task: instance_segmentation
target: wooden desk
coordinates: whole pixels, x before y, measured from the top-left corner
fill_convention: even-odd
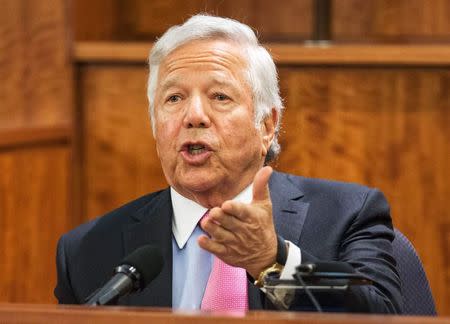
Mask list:
[[[310,323],[321,324],[354,324],[358,323],[371,324],[379,323],[390,324],[414,323],[421,324],[437,324],[443,323],[450,324],[450,317],[417,317],[395,316],[367,315],[333,314],[278,312],[258,311],[250,312],[246,315],[221,314],[215,315],[196,312],[189,313],[173,312],[167,309],[147,308],[106,307],[92,308],[81,306],[69,306],[22,304],[0,304],[0,323],[4,324],[17,323],[83,323],[110,324],[119,323],[124,324],[128,323],[139,324],[160,324],[164,323],[179,324],[204,324],[208,323],[221,324],[235,324],[239,323],[254,324]]]

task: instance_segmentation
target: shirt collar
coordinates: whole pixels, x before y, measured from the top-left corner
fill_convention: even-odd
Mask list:
[[[189,199],[183,196],[171,187],[170,189],[171,193],[171,198],[173,210],[172,232],[179,248],[182,249],[185,245],[200,220],[207,211],[208,209]],[[250,203],[252,200],[252,190],[253,184],[251,184],[234,198],[232,200],[244,203]]]

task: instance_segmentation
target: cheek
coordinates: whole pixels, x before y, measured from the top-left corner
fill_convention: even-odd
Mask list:
[[[246,157],[246,155],[251,155],[259,153],[261,149],[261,136],[260,132],[256,129],[254,124],[253,119],[246,115],[235,119],[231,122],[226,124],[230,127],[225,127],[223,136],[225,144],[228,148],[232,149],[234,155],[240,159]]]
[[[169,140],[169,141],[175,137],[176,130],[179,128],[175,116],[172,116],[163,112],[161,112],[157,114],[155,123],[156,131],[155,133],[157,138],[165,140]],[[162,142],[162,144],[166,144],[164,145],[170,144]]]
[[[170,156],[173,150],[169,148],[176,144],[176,128],[173,124],[169,122],[165,122],[164,120],[158,119],[157,121],[155,134],[156,148],[158,155],[161,160],[166,160],[166,158]]]

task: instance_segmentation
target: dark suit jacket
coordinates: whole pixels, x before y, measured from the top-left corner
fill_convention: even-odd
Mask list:
[[[394,237],[388,204],[379,191],[358,185],[307,178],[274,172],[270,180],[270,190],[273,206],[273,214],[277,233],[301,248],[302,262],[335,260],[349,262],[360,272],[374,281],[375,285],[353,288],[348,300],[359,305],[357,309],[372,312],[400,312],[402,299],[400,289],[400,282],[392,252],[392,241]],[[60,303],[78,304],[111,277],[112,271],[124,257],[141,245],[154,244],[161,248],[166,263],[161,272],[147,288],[141,292],[127,296],[119,300],[119,304],[129,305],[172,306],[172,237],[171,224],[173,211],[171,203],[170,190],[168,189],[144,196],[92,221],[78,227],[63,236],[58,243],[57,256],[57,266],[58,280],[54,293]],[[268,307],[263,294],[249,282],[249,305],[251,309]],[[304,298],[293,302],[293,308],[308,309]]]

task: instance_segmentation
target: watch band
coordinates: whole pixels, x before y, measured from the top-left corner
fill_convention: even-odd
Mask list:
[[[277,274],[279,275],[282,271],[284,267],[284,266],[278,263],[276,263],[271,266],[267,268],[260,272],[259,276],[258,276],[257,280],[254,281],[254,285],[261,288],[263,287],[265,283],[266,277],[272,274]]]

